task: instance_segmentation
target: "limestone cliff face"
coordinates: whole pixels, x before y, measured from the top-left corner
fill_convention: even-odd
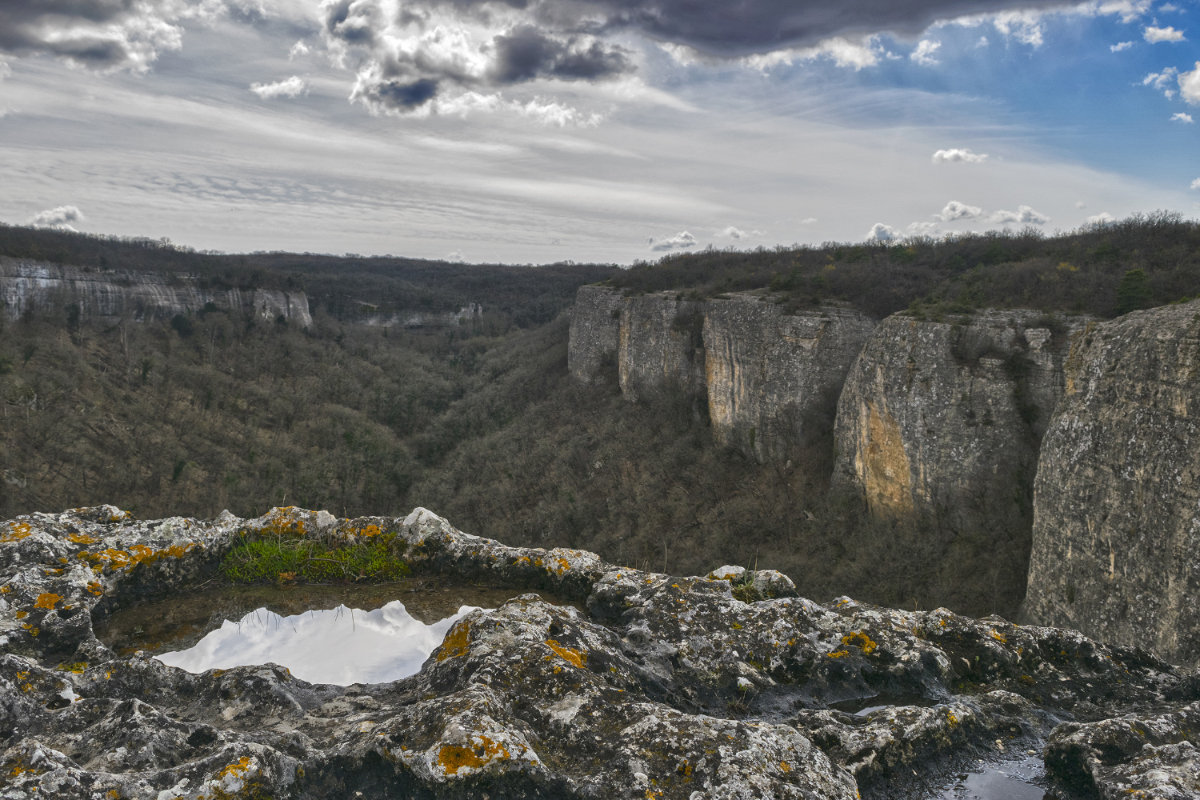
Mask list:
[[[703,323],[703,303],[678,299],[675,294],[661,293],[628,298],[623,303],[620,323],[618,347],[618,367],[620,387],[624,396],[630,400],[644,399],[664,390],[675,389],[690,393],[698,393],[704,390],[704,348],[701,335]]]
[[[248,290],[203,288],[196,280],[187,276],[113,270],[91,271],[74,267],[0,258],[0,299],[3,313],[14,320],[31,309],[49,310],[57,314],[70,305],[78,306],[81,318],[128,316],[135,319],[168,319],[176,315],[199,311],[209,302],[226,309],[245,309],[271,321],[281,316],[303,327],[312,325],[307,298],[303,292],[263,289]]]
[[[1200,301],[1139,312],[1089,327],[1073,347],[1067,368],[1067,390],[1045,437],[1035,485],[1033,543],[1025,612],[1037,623],[1075,625],[1095,636],[1153,647],[1164,657],[1185,662],[1200,662],[1200,478]]]
[[[1042,326],[1041,315],[1028,311],[991,311],[956,322],[929,322],[894,314],[878,326],[850,372],[839,403],[835,431],[838,455],[834,481],[859,491],[874,514],[887,517],[933,516],[956,529],[976,528],[984,521],[1000,535],[1028,537],[1030,509],[1029,484],[1035,468],[1039,438],[1063,390],[1062,366],[1073,326],[1060,326],[1057,332]]]
[[[709,301],[704,310],[703,338],[709,415],[716,440],[722,445],[732,446],[762,462],[787,459],[790,447],[813,435],[812,427],[828,429],[846,374],[873,329],[873,320],[851,309],[828,308],[788,315],[767,299],[752,295],[735,295],[727,299]]]
[[[621,391],[628,400],[644,399],[668,388],[707,398],[707,411],[716,440],[762,462],[784,459],[818,428],[828,430],[845,375],[875,324],[868,316],[849,309],[832,307],[789,314],[762,294],[740,293],[703,301],[683,299],[672,292],[626,297],[606,287],[589,286],[579,289],[571,320],[568,365],[572,376],[586,383],[598,380],[604,364],[615,362]]]
[[[590,383],[597,379],[604,363],[615,363],[620,339],[620,322],[623,299],[618,291],[599,286],[584,286],[577,289],[576,299],[571,312],[568,352],[568,370],[573,377],[585,383]]]

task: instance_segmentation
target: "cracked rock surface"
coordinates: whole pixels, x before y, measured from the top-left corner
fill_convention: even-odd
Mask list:
[[[1062,797],[1200,797],[1197,782],[1200,681],[1143,651],[1100,644],[1070,630],[1016,626],[997,618],[970,620],[945,611],[908,612],[863,605],[844,597],[826,606],[799,597],[783,574],[723,568],[705,577],[676,577],[619,567],[585,551],[510,547],[464,533],[422,508],[403,518],[338,519],[329,513],[277,508],[260,518],[135,520],[111,505],[0,521],[0,798],[265,798],[373,797],[426,798],[792,798],[921,797],[941,776],[972,759],[1045,746],[1046,767]],[[473,612],[456,623],[416,675],[389,683],[345,686],[310,684],[271,664],[189,674],[140,653],[121,657],[95,638],[94,620],[113,610],[181,592],[214,575],[220,559],[244,536],[269,535],[351,541],[393,534],[416,572],[505,585],[518,595],[496,610]]]

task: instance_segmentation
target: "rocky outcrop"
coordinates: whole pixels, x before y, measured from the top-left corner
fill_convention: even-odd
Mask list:
[[[1102,645],[1070,631],[959,617],[945,611],[907,612],[862,605],[845,597],[826,607],[797,596],[785,576],[725,568],[705,577],[673,577],[611,565],[583,551],[516,548],[456,531],[446,521],[420,508],[404,519],[338,519],[327,513],[278,508],[258,519],[133,521],[111,506],[0,521],[0,766],[2,798],[310,797],[515,798],[898,798],[931,796],[945,772],[977,759],[1037,749],[1049,737],[1054,775],[1088,780],[1103,798],[1129,787],[1195,784],[1194,717],[1200,682],[1142,651]],[[216,562],[240,536],[322,537],[349,543],[384,534],[403,544],[414,569],[553,592],[574,606],[523,593],[496,610],[473,612],[455,624],[416,675],[392,683],[344,686],[306,684],[275,664],[190,674],[139,653],[120,657],[95,638],[93,617],[210,579]],[[1156,752],[1105,745],[1127,713],[1154,730],[1142,734]]]
[[[975,529],[985,522],[998,536],[1029,536],[1031,489],[1041,435],[1063,390],[1062,364],[1075,326],[1028,311],[991,311],[952,322],[923,321],[901,313],[888,318],[875,331],[851,371],[839,402],[835,435],[838,455],[834,481],[859,492],[872,512],[883,517],[934,517],[955,529]]]
[[[360,314],[353,319],[355,323],[376,327],[396,327],[408,329],[457,327],[478,321],[483,318],[483,305],[471,302],[455,311],[438,312],[413,310],[382,314],[374,304],[359,302]]]
[[[0,299],[3,313],[13,320],[33,310],[47,311],[57,316],[72,308],[77,310],[79,319],[99,318],[166,319],[200,311],[210,303],[219,308],[245,310],[270,321],[280,317],[306,328],[313,324],[305,292],[267,289],[207,288],[190,276],[114,270],[90,270],[67,266],[0,258]]]
[[[788,314],[767,297],[745,294],[709,301],[704,308],[703,336],[709,416],[717,443],[736,448],[762,462],[786,460],[795,446],[813,438],[819,430],[828,433],[846,374],[875,325],[867,316],[849,309],[830,307]]]
[[[1165,657],[1191,663],[1200,662],[1200,603],[1200,457],[1200,302],[1138,312],[1090,327],[1072,348],[1067,370],[1067,390],[1044,441],[1035,486],[1033,540],[1026,607],[1029,618],[1048,624],[1070,625],[1097,636],[1151,647]]]

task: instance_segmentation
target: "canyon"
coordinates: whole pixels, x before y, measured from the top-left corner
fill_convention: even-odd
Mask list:
[[[601,285],[580,288],[571,322],[568,362],[571,374],[582,383],[616,379],[627,400],[644,400],[656,393],[683,392],[703,406],[715,440],[760,462],[790,458],[816,434],[833,459],[830,486],[855,496],[877,518],[937,523],[953,533],[973,531],[1020,554],[1006,569],[1028,571],[1024,616],[1032,623],[1068,625],[1121,643],[1151,647],[1164,658],[1188,664],[1200,661],[1200,623],[1190,599],[1200,588],[1200,525],[1196,517],[1197,455],[1200,451],[1197,301],[1143,311],[1109,321],[1023,310],[983,310],[931,319],[905,311],[877,322],[849,307],[829,306],[785,312],[768,292],[733,293],[704,299],[666,292],[627,296]]]

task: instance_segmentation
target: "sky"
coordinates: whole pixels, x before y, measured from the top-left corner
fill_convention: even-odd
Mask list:
[[[0,0],[0,222],[163,239],[202,250],[349,253],[515,264],[570,261],[630,264],[680,252],[950,236],[970,231],[1039,229],[1049,235],[1157,209],[1200,217],[1200,0],[1100,0],[1067,3],[1030,0],[71,0]]]

